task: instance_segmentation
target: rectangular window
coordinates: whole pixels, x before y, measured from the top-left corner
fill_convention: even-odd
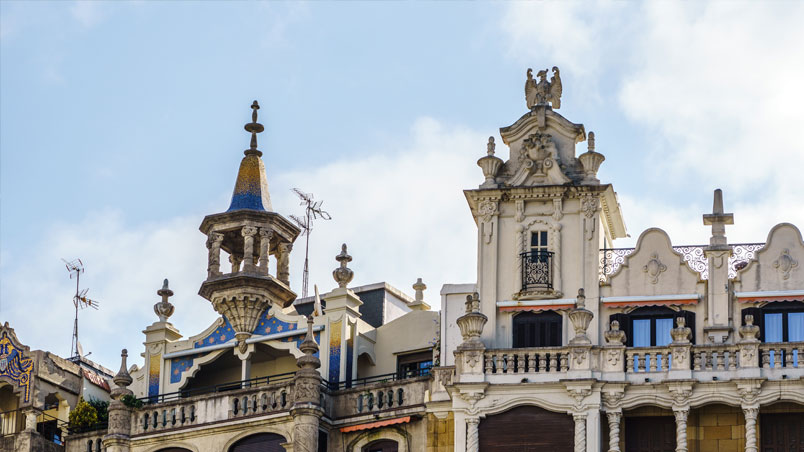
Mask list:
[[[548,232],[546,231],[531,232],[531,242],[530,247],[531,251],[549,251],[548,240]]]
[[[633,332],[634,336],[633,341],[633,347],[651,347],[651,327],[650,329],[651,319],[635,319],[633,322]]]
[[[670,333],[673,327],[673,319],[665,318],[667,319],[656,319],[656,331],[655,342],[656,346],[665,346],[669,345],[672,340]]]
[[[409,378],[428,375],[433,364],[432,357],[432,350],[428,350],[422,352],[400,355],[397,358],[397,371],[400,378]]]
[[[765,342],[783,342],[783,313],[767,313],[764,315],[765,337]]]

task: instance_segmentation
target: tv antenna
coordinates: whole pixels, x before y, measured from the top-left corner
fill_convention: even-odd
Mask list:
[[[306,238],[305,259],[304,264],[302,288],[302,298],[307,297],[308,293],[309,263],[309,240],[314,220],[320,219],[327,220],[331,220],[330,214],[321,208],[323,201],[314,201],[313,194],[304,193],[298,188],[291,189],[302,201],[300,205],[305,206],[305,216],[301,218],[290,214],[291,219],[299,226]]]
[[[75,309],[74,327],[71,345],[71,358],[80,358],[81,354],[81,347],[78,341],[78,315],[79,309],[90,307],[97,310],[99,306],[99,302],[88,298],[86,295],[89,289],[80,290],[80,274],[84,272],[84,267],[82,262],[79,258],[69,262],[62,259],[69,273],[71,280],[75,275],[76,283],[76,291],[73,298],[73,302]]]

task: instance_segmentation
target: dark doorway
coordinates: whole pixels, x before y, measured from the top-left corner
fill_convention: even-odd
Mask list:
[[[362,448],[362,452],[398,452],[398,442],[391,440],[379,440],[373,442],[366,446]]]
[[[280,435],[269,433],[261,433],[259,434],[252,435],[238,441],[229,448],[229,452],[285,452],[285,448],[280,445],[286,442],[285,438]]]
[[[659,416],[657,417],[638,417],[630,418],[626,417],[625,422],[625,433],[626,443],[625,452],[674,452],[676,448],[676,427],[674,417]]]
[[[760,414],[760,430],[761,452],[804,452],[804,413],[786,413],[784,414]]]
[[[513,319],[513,348],[562,346],[561,340],[562,320],[561,314],[551,311],[547,311],[541,313],[523,312],[516,315]]]
[[[572,417],[566,414],[553,412],[532,406],[520,406],[500,414],[489,416],[481,420],[479,427],[479,443],[481,452],[572,452],[574,447],[574,421]]]

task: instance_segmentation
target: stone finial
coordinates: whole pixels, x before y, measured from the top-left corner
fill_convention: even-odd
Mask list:
[[[117,387],[112,390],[112,397],[116,400],[125,395],[132,394],[132,391],[127,388],[133,381],[132,377],[129,374],[127,368],[127,349],[122,349],[121,354],[121,366],[117,374],[114,376],[113,381]]]
[[[576,298],[576,308],[580,309],[584,309],[585,307],[585,292],[583,288],[578,289],[578,294]]]
[[[760,330],[758,326],[754,324],[754,319],[753,315],[745,315],[745,324],[739,328],[739,333],[741,337],[741,342],[759,342],[759,336]]]
[[[480,311],[480,306],[479,293],[475,292],[473,294],[467,295],[465,304],[466,308],[466,313],[476,313]]]
[[[157,295],[161,296],[162,300],[154,305],[154,311],[158,317],[160,322],[167,322],[167,319],[174,313],[174,306],[169,301],[169,297],[174,295],[173,291],[169,289],[168,283],[169,285],[168,279],[164,279],[163,285],[161,289],[157,291]]]
[[[250,148],[244,154],[249,155],[255,154],[258,156],[262,156],[262,152],[257,150],[257,141],[256,134],[264,131],[263,125],[257,122],[258,115],[257,111],[260,107],[256,99],[251,105],[252,111],[252,122],[248,123],[244,126],[245,130],[251,134]]]
[[[487,144],[487,155],[481,158],[476,162],[483,172],[485,179],[484,183],[481,184],[481,188],[493,188],[497,186],[495,178],[500,169],[503,164],[502,160],[494,155],[496,146],[493,136],[490,136]]]
[[[734,224],[734,216],[730,213],[724,213],[722,189],[716,189],[714,192],[713,207],[712,214],[703,214],[703,219],[704,225],[711,225],[711,230],[710,247],[714,248],[727,247],[727,239],[725,235],[725,225],[729,225]]]
[[[611,345],[623,345],[627,338],[625,332],[620,329],[619,321],[615,320],[610,323],[609,330],[604,333],[605,338],[607,343]]]
[[[299,345],[299,349],[308,356],[312,356],[319,351],[319,347],[315,340],[313,330],[314,320],[312,315],[307,316],[307,330],[305,338],[303,342]],[[314,367],[316,368],[320,366],[320,361],[319,365]]]
[[[674,344],[688,344],[692,335],[692,332],[690,328],[686,326],[686,321],[684,317],[676,317],[676,323],[677,327],[671,330],[671,335]]]
[[[417,281],[413,284],[412,288],[414,289],[415,293],[415,303],[419,303],[423,302],[423,291],[427,289],[427,286],[423,283],[422,278],[417,278]]]
[[[466,314],[458,318],[456,321],[460,329],[464,341],[462,347],[467,345],[476,346],[482,345],[480,338],[484,326],[488,319],[485,315],[480,312],[480,301],[478,292],[466,296]]]
[[[602,162],[605,161],[605,156],[595,151],[595,134],[591,130],[588,135],[588,151],[582,154],[578,158],[581,162],[584,172],[584,178],[583,183],[589,185],[599,184],[599,180],[596,176]]]
[[[354,273],[352,270],[347,267],[347,263],[352,261],[352,257],[347,252],[347,246],[344,242],[342,245],[341,253],[334,258],[340,263],[340,267],[336,268],[333,272],[333,276],[340,288],[346,288],[349,282],[353,279]]]
[[[547,80],[548,70],[539,70],[537,74],[538,80],[534,79],[531,67],[527,71],[527,79],[525,89],[527,107],[532,110],[538,106],[547,106],[551,105],[555,109],[560,109],[560,99],[563,91],[559,68],[552,66],[552,76],[549,82]]]

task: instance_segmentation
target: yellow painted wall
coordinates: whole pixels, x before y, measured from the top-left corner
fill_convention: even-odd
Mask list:
[[[427,452],[454,452],[454,414],[450,412],[446,418],[440,419],[432,414],[427,414]]]

